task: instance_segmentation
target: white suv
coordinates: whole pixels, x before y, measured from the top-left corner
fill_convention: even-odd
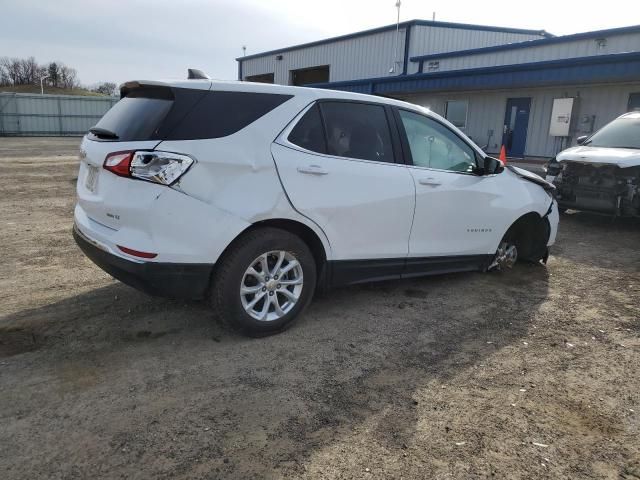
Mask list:
[[[422,107],[385,98],[327,90],[248,83],[189,80],[176,82],[134,81],[121,86],[121,99],[90,131],[81,144],[74,236],[85,254],[104,270],[129,285],[154,294],[186,298],[209,298],[218,317],[249,335],[264,335],[284,330],[308,305],[317,286],[324,287],[435,274],[509,267],[518,259],[544,262],[557,231],[558,213],[551,186],[539,177],[486,156],[470,139],[441,117]]]

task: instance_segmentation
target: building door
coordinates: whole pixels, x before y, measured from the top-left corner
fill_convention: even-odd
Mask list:
[[[627,111],[629,112],[634,111],[639,111],[640,109],[640,92],[638,93],[631,93],[629,96],[628,107]]]
[[[503,131],[503,142],[508,156],[517,157],[523,157],[525,150],[529,117],[531,98],[508,98],[507,103]]]
[[[290,70],[290,85],[299,86],[316,83],[324,83],[329,82],[330,76],[330,68],[328,64],[324,66],[321,66],[295,70]]]

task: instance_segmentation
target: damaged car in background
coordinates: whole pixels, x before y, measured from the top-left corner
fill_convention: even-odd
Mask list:
[[[578,138],[578,145],[563,151],[548,163],[546,180],[555,185],[557,198],[560,210],[572,209],[602,213],[616,216],[639,217],[640,211],[640,112],[631,112],[623,115],[609,123],[592,135]]]

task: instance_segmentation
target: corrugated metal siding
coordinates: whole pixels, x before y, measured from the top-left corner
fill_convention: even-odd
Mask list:
[[[276,60],[276,54],[242,61],[243,78],[247,76],[268,73],[274,73],[275,83],[289,85],[289,70],[325,65],[330,65],[330,81],[348,80],[388,75],[389,70],[393,63],[396,34],[394,30],[366,36],[281,53],[283,60]],[[403,62],[405,31],[402,27],[398,35],[398,41],[396,61]],[[403,64],[400,63],[400,72]]]
[[[449,94],[416,94],[402,97],[408,101],[431,108],[434,112],[444,115],[446,100],[468,100],[467,127],[463,130],[481,146],[487,145],[489,129],[495,133],[487,150],[491,153],[498,153],[500,146],[507,98],[531,97],[531,103],[525,155],[535,157],[553,157],[562,146],[557,138],[549,136],[552,104],[554,98],[569,97],[579,97],[577,108],[578,119],[584,116],[595,115],[594,129],[598,129],[626,111],[630,93],[640,92],[640,82],[631,84],[610,84],[585,87],[581,86],[566,86],[550,88],[504,90],[500,91],[483,91]],[[578,130],[573,137],[588,133],[578,124]],[[575,138],[570,139],[575,143]]]
[[[325,65],[330,65],[330,82],[385,76],[388,75],[393,62],[396,34],[395,30],[355,38],[254,58],[242,61],[243,77],[274,72],[275,84],[289,84],[289,70]],[[411,29],[409,56],[481,47],[541,38],[539,35],[414,25]],[[405,27],[399,29],[396,62],[400,62],[397,72],[401,72],[404,55]],[[408,74],[417,71],[417,64],[408,62]],[[277,55],[283,55],[283,60],[276,60]]]
[[[412,29],[409,53],[409,57],[422,55],[456,51],[474,48],[486,47],[530,40],[536,40],[542,37],[538,35],[501,32],[443,28],[427,26],[416,26]],[[417,62],[409,62],[408,73],[417,73],[419,66]]]
[[[0,93],[0,136],[15,135],[61,135],[82,135],[100,119],[120,98],[114,97],[94,97],[26,94]]]
[[[640,51],[640,33],[631,33],[606,37],[606,44],[605,48],[599,48],[595,39],[587,39],[555,44],[544,46],[535,46],[527,48],[492,52],[452,58],[445,58],[439,59],[439,71],[454,70],[489,66],[506,65],[569,58],[627,52]],[[417,71],[417,62],[413,62],[412,72]]]

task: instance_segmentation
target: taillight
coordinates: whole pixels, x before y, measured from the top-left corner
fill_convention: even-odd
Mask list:
[[[103,165],[105,169],[117,175],[126,177],[130,176],[130,170],[131,160],[133,156],[134,152],[115,152],[108,155],[105,160]]]
[[[118,175],[129,177],[165,185],[171,185],[177,181],[190,167],[195,161],[189,156],[169,152],[153,151],[134,151],[132,152],[115,152],[108,155],[105,160],[104,164],[104,168]]]

